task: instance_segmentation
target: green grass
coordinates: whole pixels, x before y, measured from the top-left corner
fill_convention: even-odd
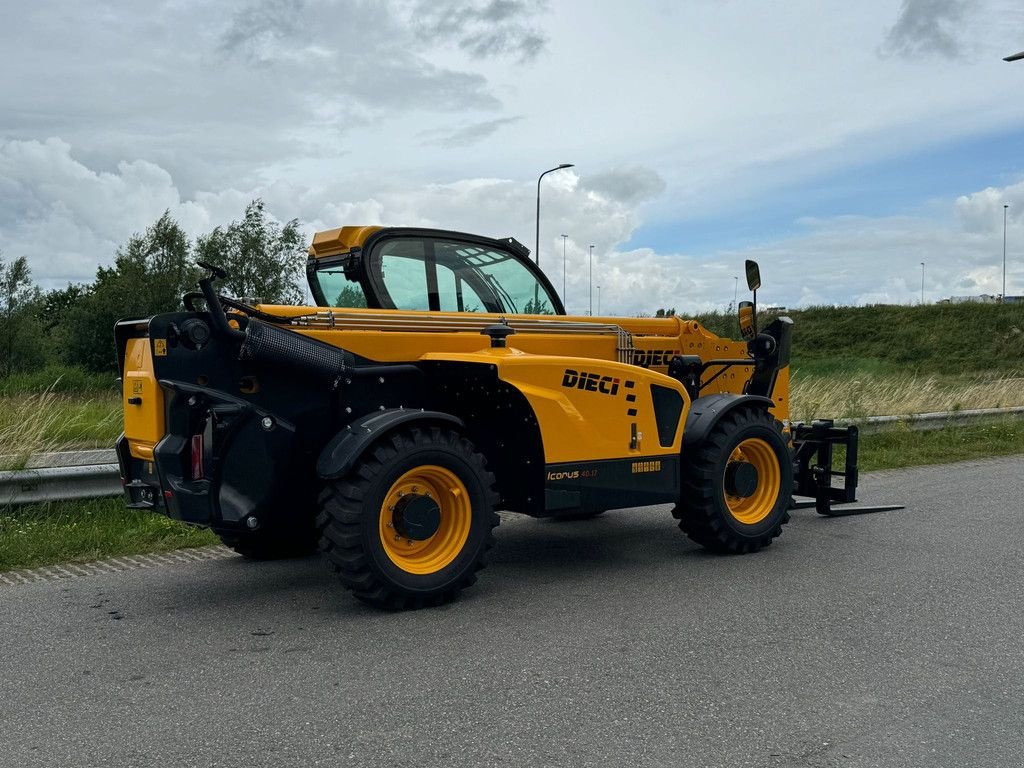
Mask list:
[[[0,380],[0,397],[37,394],[48,391],[79,396],[87,394],[114,395],[118,390],[115,375],[108,373],[92,373],[76,367],[52,365],[33,371],[15,373]]]
[[[34,505],[0,510],[0,571],[36,567],[58,563],[88,561],[130,554],[160,552],[217,543],[217,539],[211,532],[186,525],[151,512],[127,509],[122,498]]]
[[[904,468],[913,466],[937,464],[1024,453],[1024,420],[1009,419],[982,425],[960,426],[928,431],[913,431],[903,428],[873,434],[861,435],[859,467],[861,471]]]
[[[119,498],[31,506],[0,511],[0,571],[35,567],[68,562],[81,562],[129,554],[141,554],[214,544],[218,540],[212,533],[170,520],[156,513],[125,509],[123,500]],[[1024,420],[1008,420],[983,426],[955,427],[919,433],[901,429],[861,436],[860,470],[864,471],[899,468],[1024,453]]]
[[[1024,371],[1024,304],[951,304],[918,306],[816,307],[785,312],[794,322],[793,347],[793,366],[806,375],[827,377],[854,375],[956,374],[971,373],[1009,375]],[[734,337],[738,334],[736,316],[708,312],[694,317],[716,334]],[[760,313],[760,324],[763,328],[773,317],[768,313]]]

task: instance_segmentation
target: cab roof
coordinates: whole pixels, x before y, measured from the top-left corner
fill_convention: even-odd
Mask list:
[[[308,255],[312,258],[319,258],[343,254],[362,247],[368,238],[385,227],[378,226],[345,226],[315,233],[312,243],[308,250]]]

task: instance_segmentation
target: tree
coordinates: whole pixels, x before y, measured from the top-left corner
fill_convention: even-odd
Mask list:
[[[220,288],[225,292],[241,298],[253,298],[266,303],[299,303],[304,296],[298,285],[306,263],[306,252],[297,219],[293,219],[282,227],[265,213],[263,200],[256,199],[247,206],[242,220],[233,222],[225,228],[218,227],[196,241],[197,258],[224,267],[230,275]]]
[[[555,313],[547,301],[538,297],[532,300],[528,300],[522,313],[530,315],[551,315]]]
[[[659,308],[655,313],[655,318],[674,317],[676,314],[676,308],[663,309],[665,308]]]
[[[362,289],[357,286],[345,285],[339,293],[333,305],[339,308],[367,308],[366,298]]]
[[[5,377],[17,371],[28,370],[43,364],[45,360],[44,347],[40,343],[39,324],[36,314],[41,297],[41,293],[31,280],[31,272],[25,257],[20,257],[9,264],[5,264],[0,253],[0,377]]]
[[[81,293],[75,296],[76,287],[70,286],[52,299],[55,303],[70,302],[72,306],[59,326],[67,336],[65,355],[68,362],[96,371],[112,370],[116,361],[112,329],[117,320],[130,317],[147,317],[160,312],[173,311],[181,307],[181,295],[194,288],[198,274],[191,262],[191,251],[187,234],[166,210],[163,215],[141,235],[134,235],[118,250],[113,267],[100,267],[97,271],[95,282]]]

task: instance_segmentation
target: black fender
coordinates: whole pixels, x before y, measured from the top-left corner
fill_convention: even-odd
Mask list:
[[[437,411],[402,409],[389,409],[364,417],[361,421],[348,425],[330,440],[320,453],[315,467],[319,477],[326,480],[337,479],[349,471],[365,450],[383,434],[399,426],[415,422],[431,424],[445,424],[461,428],[465,426],[462,420],[450,414]]]
[[[731,393],[720,393],[698,398],[693,401],[686,418],[682,442],[682,447],[684,451],[702,442],[713,429],[720,419],[737,408],[748,407],[762,408],[766,410],[774,405],[772,398],[756,395],[743,395]]]

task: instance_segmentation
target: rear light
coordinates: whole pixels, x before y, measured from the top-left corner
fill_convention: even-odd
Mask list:
[[[191,459],[192,479],[197,480],[203,479],[204,475],[203,466],[203,452],[204,446],[202,433],[192,436],[192,455]]]

